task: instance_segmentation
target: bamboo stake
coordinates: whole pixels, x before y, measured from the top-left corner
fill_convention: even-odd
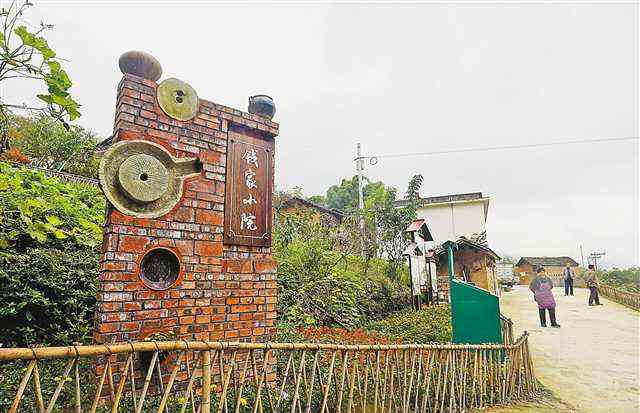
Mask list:
[[[411,396],[414,377],[415,366],[416,360],[416,355],[417,351],[412,351],[411,356],[411,368],[409,376],[409,383],[405,393],[405,397],[404,408],[403,413],[409,413],[410,400]]]
[[[339,390],[337,395],[338,401],[336,411],[339,413],[341,412],[345,381],[347,372],[348,354],[345,350],[342,354],[342,360],[341,377]]]
[[[398,360],[397,354],[397,350],[392,350],[390,356],[392,361],[391,368],[391,373],[390,371],[391,376],[389,382],[389,394],[387,412],[391,413],[392,409],[392,405],[395,405],[395,395],[394,391],[395,385],[395,378],[400,376]]]
[[[161,368],[159,357],[157,358],[156,359],[156,364],[158,377],[159,385],[161,392],[165,391],[164,390],[164,386]]]
[[[23,394],[26,387],[33,371],[36,366],[37,360],[31,360],[28,365],[24,374],[22,378],[13,402],[9,410],[9,413],[15,413],[17,410],[22,399]]]
[[[211,413],[211,355],[210,350],[206,350],[202,352],[202,379],[203,385],[202,392],[201,413]]]
[[[330,363],[329,367],[327,383],[325,388],[324,391],[322,403],[320,411],[320,413],[324,413],[327,407],[327,403],[329,391],[331,385],[332,377],[336,355],[336,354],[335,350],[332,354]]]
[[[40,379],[39,370],[37,363],[35,364],[33,375],[34,373],[34,390],[37,408],[39,413],[44,413],[45,411],[44,403],[43,399]]]
[[[105,364],[103,367],[103,372],[100,378],[98,386],[95,395],[91,408],[90,413],[95,413],[98,406],[99,400],[105,380],[106,380],[107,372],[107,364],[105,360]]]
[[[374,391],[374,412],[372,413],[377,413],[378,405],[379,386],[380,376],[380,349],[376,350],[376,366],[375,375],[374,382],[375,380]]]
[[[369,377],[369,373],[372,368],[370,360],[370,354],[367,352],[365,360],[364,380],[363,389],[363,394],[361,399],[362,413],[365,413],[367,408],[368,392]]]
[[[113,375],[113,371],[111,361],[111,355],[109,355],[107,359],[107,366],[109,382],[108,383],[110,402],[114,404],[115,398],[115,387]]]
[[[425,375],[425,396],[423,399],[421,411],[422,413],[426,413],[427,409],[431,409],[431,399],[430,395],[431,385],[431,379],[433,374],[432,369],[433,371],[432,364],[435,358],[436,351],[428,351],[428,362],[425,366],[424,377]]]
[[[134,361],[133,359],[130,365],[130,372],[131,378],[130,382],[131,386],[131,390],[133,402],[134,411],[137,411],[137,398],[136,393],[135,378],[134,365]],[[136,353],[131,353],[134,354]]]
[[[259,382],[257,368],[257,362],[255,356],[255,351],[251,351],[251,358],[253,377],[254,384],[255,384],[257,389],[259,386]],[[256,410],[262,413],[263,413],[263,408],[262,401],[260,397],[256,397],[256,401],[258,409]],[[266,354],[264,354],[265,362],[266,360]],[[253,413],[257,413],[255,409]]]
[[[306,402],[307,406],[306,409],[306,413],[311,413],[311,403],[314,385],[315,383],[316,370],[318,362],[319,350],[315,350],[314,355],[310,383],[310,385],[307,394],[307,398]]]
[[[302,380],[302,371],[304,367],[304,362],[306,353],[306,349],[302,351],[301,356],[300,364],[298,373],[295,380],[295,387],[294,396],[292,402],[291,413],[295,413],[295,408],[298,400],[299,394],[300,381]]]
[[[236,397],[236,403],[235,413],[239,413],[240,409],[240,400],[242,393],[244,389],[250,357],[250,352],[247,352],[246,354],[242,372],[241,373],[240,382]],[[283,382],[283,389],[284,387],[284,380]],[[286,382],[286,375],[285,380]],[[281,392],[282,394],[282,389]]]
[[[467,367],[469,356],[469,350],[464,350],[463,356],[464,360],[464,362],[462,368],[462,390],[461,395],[462,395],[460,404],[462,409],[465,410],[467,406],[466,394],[467,376]]]
[[[186,413],[186,408],[190,397],[192,406],[192,413],[195,413],[195,402],[194,395],[192,390],[196,377],[196,373],[198,364],[197,360],[194,364],[193,370],[191,370],[187,358],[187,373],[191,371],[187,388],[185,391],[185,400],[181,407],[180,413]]]
[[[355,384],[356,374],[357,357],[357,353],[354,353],[353,356],[352,371],[351,371],[348,397],[347,412],[347,413],[351,413],[352,412],[353,402],[353,397]]]
[[[220,362],[221,382],[223,386],[222,392],[220,396],[220,402],[218,403],[217,412],[221,413],[224,408],[227,407],[226,398],[227,393],[233,370],[233,364],[235,362],[237,351],[234,350],[232,354],[232,365],[227,372],[227,374],[222,378],[224,371],[223,367],[224,363],[223,358],[220,358]]]
[[[453,411],[453,408],[455,400],[456,395],[455,394],[455,371],[456,355],[455,350],[451,350],[453,351],[450,351],[451,356],[450,360],[451,366],[451,385],[449,395],[449,411]]]
[[[257,412],[258,407],[262,408],[261,394],[264,383],[266,380],[267,373],[268,355],[268,349],[263,355],[262,373],[260,377],[259,384],[258,382],[256,396],[258,403],[254,406],[253,413]],[[270,407],[273,412],[273,404],[271,398],[269,398]]]
[[[225,371],[224,352],[224,348],[217,351],[218,366],[219,382],[221,385],[224,383]],[[228,408],[226,398],[219,397],[218,408],[222,407],[225,411],[225,413],[228,413]],[[216,359],[215,355],[212,360],[214,363]],[[223,410],[219,410],[220,412]]]
[[[137,413],[141,413],[150,382],[152,377],[155,364],[156,360],[159,355],[159,351],[155,351],[153,355],[150,363],[147,369],[147,373],[144,381],[136,412]]]
[[[79,373],[79,360],[76,360],[74,371],[75,381],[75,413],[82,413],[81,402],[80,378]]]
[[[171,373],[165,390],[159,406],[156,413],[163,413],[166,407],[166,404],[169,396],[177,374],[180,369],[182,358],[186,352],[181,352],[178,356],[174,367]]]
[[[76,359],[70,359],[65,367],[64,373],[55,390],[44,413],[51,413],[56,402],[65,383],[71,369]]]
[[[112,413],[117,413],[119,409],[119,405],[124,389],[128,375],[129,371],[129,365],[132,361],[132,357],[134,353],[130,353],[126,360],[125,365],[123,369],[115,398],[114,403],[112,407]]]
[[[284,374],[282,380],[282,382],[280,390],[278,394],[278,398],[276,402],[276,410],[279,408],[282,398],[284,394],[284,389],[287,382],[289,370],[291,365],[294,353],[292,350],[289,354],[289,355]]]

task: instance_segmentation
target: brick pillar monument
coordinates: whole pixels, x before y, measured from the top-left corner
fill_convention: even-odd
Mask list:
[[[100,182],[108,201],[100,263],[98,300],[96,311],[94,341],[100,343],[142,340],[154,333],[163,332],[182,340],[239,341],[266,341],[275,331],[276,307],[276,266],[270,250],[272,210],[274,139],[278,132],[278,125],[270,120],[275,109],[270,98],[261,95],[251,98],[248,113],[198,98],[197,92],[185,82],[172,78],[156,83],[161,75],[160,63],[144,52],[127,52],[120,58],[120,67],[124,74],[117,90],[114,132],[111,145],[103,156],[100,167]]]

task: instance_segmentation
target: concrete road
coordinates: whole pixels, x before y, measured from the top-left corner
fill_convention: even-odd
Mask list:
[[[553,290],[557,303],[557,318],[561,328],[540,328],[537,306],[528,287],[518,286],[512,291],[503,293],[501,300],[501,312],[513,320],[515,329],[514,334],[517,338],[526,329],[530,334],[530,346],[534,359],[534,368],[538,379],[560,399],[574,407],[578,412],[636,413],[640,411],[640,313],[601,297],[602,306],[588,307],[588,289],[575,289],[574,296],[566,297],[559,287]]]

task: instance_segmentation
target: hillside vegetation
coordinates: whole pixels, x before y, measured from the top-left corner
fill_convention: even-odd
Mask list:
[[[92,321],[96,295],[99,247],[102,237],[102,226],[105,204],[101,192],[94,187],[62,183],[54,178],[47,178],[41,173],[22,168],[17,169],[0,162],[0,342],[3,346],[50,345],[59,345],[90,340]]]

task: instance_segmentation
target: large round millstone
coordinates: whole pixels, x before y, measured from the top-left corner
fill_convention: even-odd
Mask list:
[[[185,179],[199,175],[201,170],[201,164],[198,158],[180,158],[174,157],[163,147],[156,143],[144,140],[126,140],[116,142],[106,151],[101,160],[98,173],[101,187],[108,201],[114,208],[123,213],[141,218],[157,218],[171,211],[181,198]]]
[[[138,154],[128,157],[120,166],[118,172],[118,180],[121,187],[126,194],[133,200],[141,202],[152,202],[162,197],[167,192],[169,181],[169,174],[166,168],[160,160],[153,156],[145,154]]]

